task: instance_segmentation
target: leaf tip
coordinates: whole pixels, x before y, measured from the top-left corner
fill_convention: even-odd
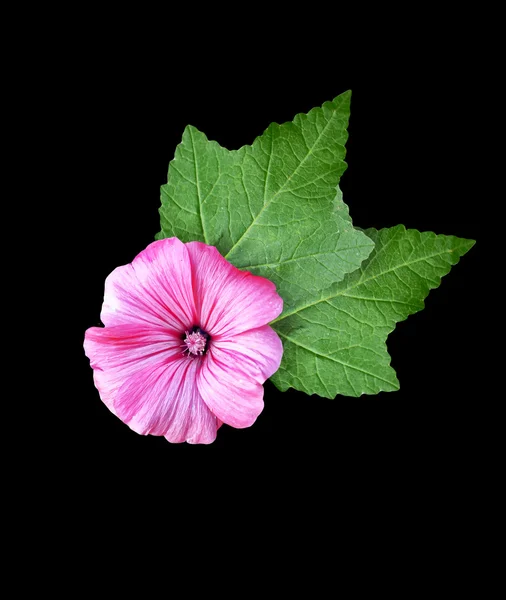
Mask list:
[[[352,93],[351,89],[349,89],[336,96],[332,101],[333,104],[339,103],[349,108],[351,101],[351,97]]]
[[[187,134],[193,137],[194,136],[200,136],[205,140],[203,141],[207,141],[207,136],[196,127],[190,124],[187,124],[185,128],[183,133],[183,137]]]
[[[465,243],[466,242],[465,246],[466,248],[465,252],[467,252],[473,248],[476,243],[476,240],[470,239],[464,239]]]
[[[455,247],[451,248],[448,252],[454,253],[461,257],[468,253],[473,247],[476,243],[476,240],[464,238],[453,238],[456,240]]]

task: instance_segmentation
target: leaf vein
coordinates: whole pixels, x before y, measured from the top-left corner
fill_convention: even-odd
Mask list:
[[[203,237],[206,244],[208,243],[208,238],[207,238],[204,224],[204,220],[202,214],[201,205],[202,207],[200,184],[198,174],[198,165],[193,136],[192,130],[191,126],[189,129],[192,146],[194,163],[195,176],[197,192],[198,208],[198,214],[200,218],[201,225]]]
[[[265,201],[265,194],[269,172],[268,170],[267,173],[264,189],[264,205],[250,225],[243,233],[241,236],[229,250],[225,256],[227,258],[249,231],[264,211],[273,201],[273,200],[283,192],[286,185],[294,177],[310,155],[320,140],[326,130],[332,121],[337,111],[337,107],[333,109],[331,117],[328,120],[325,126],[319,134],[316,140],[302,161],[298,165],[292,174],[288,177],[283,185],[272,197],[266,204]],[[272,156],[272,145],[271,147],[271,151],[268,168],[270,167],[270,160]],[[273,145],[272,131],[271,133],[271,139]]]
[[[363,373],[390,385],[396,386],[395,382],[390,381],[375,374],[360,368],[355,365],[336,359],[330,356],[321,354],[308,346],[302,344],[298,341],[283,333],[278,330],[276,330],[278,334],[292,343],[302,348],[323,359],[326,359],[341,365]]]

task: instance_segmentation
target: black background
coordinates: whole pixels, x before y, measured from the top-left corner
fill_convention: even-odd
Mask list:
[[[3,493],[18,511],[4,510],[14,543],[7,542],[10,559],[25,566],[31,553],[41,571],[16,583],[44,585],[104,586],[96,572],[107,569],[116,585],[125,580],[123,567],[114,568],[116,539],[128,554],[127,581],[149,594],[159,571],[172,583],[181,571],[185,590],[208,580],[221,594],[255,583],[266,570],[278,575],[284,588],[309,576],[312,596],[319,581],[341,589],[351,568],[353,584],[412,588],[466,585],[475,577],[481,593],[499,561],[486,535],[498,536],[496,504],[504,468],[498,464],[502,365],[492,366],[501,320],[501,252],[487,250],[488,240],[501,241],[502,218],[490,216],[502,203],[502,186],[491,190],[498,144],[495,85],[502,73],[493,44],[502,39],[491,26],[502,21],[485,6],[472,10],[424,6],[396,7],[360,5],[360,19],[354,23],[344,15],[345,4],[288,6],[280,18],[256,4],[208,8],[218,23],[208,19],[199,3],[187,4],[189,15],[179,15],[172,3],[164,15],[152,13],[150,23],[139,6],[114,8],[77,6],[73,9],[25,8],[18,33],[10,16],[5,29],[12,35],[4,53],[4,99],[12,95],[18,111],[3,108],[4,131],[13,130],[14,144],[5,143],[7,156],[20,166],[13,195],[4,197],[3,232],[15,239],[4,259],[5,325],[13,325],[16,345],[4,340],[4,435],[13,434],[3,454],[5,471],[16,474]],[[127,263],[151,242],[158,229],[159,190],[185,126],[190,123],[230,150],[252,142],[272,121],[285,122],[350,88],[352,92],[347,167],[340,184],[355,224],[363,228],[398,225],[475,239],[477,244],[427,297],[425,309],[399,324],[386,341],[401,385],[400,392],[330,400],[291,391],[280,393],[267,381],[264,410],[253,427],[240,431],[223,425],[211,446],[192,446],[134,433],[101,403],[83,347],[85,329],[98,325],[105,277],[117,266]],[[29,289],[22,296],[8,270],[12,258],[19,260],[18,277]],[[219,561],[210,578],[201,574],[215,556]],[[12,422],[6,414],[12,404],[21,412]],[[9,218],[12,207],[21,207],[19,220]],[[287,542],[296,555],[284,561]],[[480,555],[486,563],[486,573],[479,572]],[[157,557],[165,564],[153,569]]]
[[[347,472],[384,482],[388,473],[418,494],[418,481],[432,475],[432,492],[471,466],[480,426],[474,415],[480,402],[480,331],[473,314],[479,297],[480,231],[476,216],[480,207],[471,178],[474,167],[473,121],[471,117],[478,81],[468,79],[464,68],[456,68],[452,56],[412,57],[408,70],[404,58],[396,53],[368,58],[367,69],[345,70],[333,54],[309,55],[300,46],[263,62],[246,56],[240,66],[226,59],[234,56],[234,47],[222,45],[179,64],[174,47],[164,51],[110,50],[99,57],[81,57],[61,102],[70,106],[66,149],[73,189],[69,212],[75,227],[69,247],[75,265],[66,272],[73,300],[65,331],[71,335],[65,354],[69,364],[58,441],[62,454],[91,473],[112,472],[122,465],[140,472],[151,464],[196,466],[227,450],[235,461],[251,450],[260,464],[331,461],[337,473]],[[127,263],[151,241],[158,230],[159,186],[166,181],[168,164],[187,124],[193,125],[230,150],[252,142],[272,121],[283,123],[349,89],[353,90],[347,151],[348,168],[339,183],[356,226],[383,228],[401,223],[411,228],[475,239],[477,244],[428,296],[425,309],[402,322],[388,338],[388,348],[401,385],[400,392],[330,400],[293,391],[280,393],[269,381],[265,385],[265,407],[255,424],[244,431],[223,426],[212,446],[171,445],[163,438],[138,436],[106,409],[93,384],[92,371],[82,349],[85,329],[98,324],[105,277],[117,266]]]

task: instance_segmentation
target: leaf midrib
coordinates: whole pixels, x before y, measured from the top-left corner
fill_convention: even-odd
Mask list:
[[[340,291],[327,297],[311,303],[281,315],[270,323],[271,325],[297,313],[323,302],[327,301],[345,294],[348,291],[368,282],[391,272],[396,271],[407,266],[421,262],[434,257],[441,256],[446,253],[452,253],[454,249],[446,249],[440,252],[422,257],[413,261],[407,262],[377,274],[366,279],[360,279],[352,285]]]
[[[198,204],[198,214],[200,219],[204,242],[208,245],[208,240],[205,229],[204,220],[202,216],[202,203],[201,196],[200,183],[198,173],[198,166],[197,155],[195,149],[195,145],[193,135],[192,128],[189,128],[189,130],[192,146],[194,161],[195,180],[196,184]]]
[[[348,367],[357,371],[361,372],[374,378],[384,382],[394,387],[398,388],[398,382],[394,382],[390,381],[370,372],[360,368],[352,364],[341,361],[328,355],[322,354],[315,350],[309,347],[304,345],[285,334],[281,332],[277,331],[278,335],[279,335],[294,344],[321,358],[329,360],[336,363],[340,364],[344,367]]]
[[[374,244],[364,244],[362,245],[351,246],[340,248],[339,250],[329,251],[305,255],[284,260],[273,263],[269,263],[253,265],[249,265],[240,268],[248,269],[264,267],[274,267],[286,264],[288,263],[300,261],[319,256],[336,255],[347,250],[351,250],[361,248],[370,247]]]
[[[236,247],[237,247],[248,232],[254,225],[258,219],[268,206],[272,203],[275,198],[283,192],[286,186],[293,178],[311,154],[325,132],[334,118],[339,107],[337,105],[333,110],[331,116],[319,134],[316,140],[307,153],[304,158],[290,176],[286,180],[282,187],[277,191],[267,203],[265,203],[254,219],[238,240],[234,244],[229,250],[225,256],[226,259]],[[273,142],[275,141],[272,139],[271,152],[269,158],[269,168],[272,157]],[[267,187],[267,178],[270,172],[267,172],[264,190],[265,191]],[[271,130],[271,137],[273,134]]]

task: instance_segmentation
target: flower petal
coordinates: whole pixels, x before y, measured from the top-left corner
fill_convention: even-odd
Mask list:
[[[259,383],[263,383],[278,370],[283,352],[283,347],[280,338],[270,326],[266,325],[259,328],[250,330],[225,339],[221,339],[213,342],[213,346],[217,347],[227,356],[226,360],[229,365],[236,364],[239,369],[246,372]]]
[[[221,256],[216,248],[199,242],[191,242],[186,244],[191,261],[197,314],[200,326],[213,337],[234,335],[238,333],[265,325],[281,313],[283,304],[281,297],[276,292],[275,285],[266,279],[238,269]]]
[[[235,342],[228,340],[224,342],[213,342],[202,362],[202,366],[197,376],[197,383],[200,394],[207,405],[218,418],[228,425],[239,428],[248,427],[254,423],[264,406],[263,398],[264,394],[263,384],[266,379],[266,375],[279,366],[281,355],[277,346],[262,353],[259,349],[252,348],[250,359],[243,353],[248,351],[246,345],[249,332],[235,336],[240,339]],[[259,336],[265,336],[265,332],[260,332]],[[251,334],[250,338],[254,338],[255,334]]]
[[[168,238],[154,242],[136,256],[132,263],[117,268],[106,278],[104,300],[101,315],[102,322],[107,326],[135,323],[140,324],[151,324],[168,327],[179,333],[194,324],[196,315],[192,286],[192,275],[190,259],[185,245],[176,238]]]
[[[94,327],[88,329],[85,334],[84,348],[94,372],[94,380],[102,400],[112,412],[115,412],[113,403],[119,389],[128,377],[147,367],[166,362],[172,355],[181,355],[181,340],[165,328],[130,324],[104,328]]]
[[[217,419],[208,408],[198,392],[196,381],[196,374],[201,360],[184,357],[176,357],[166,364],[148,367],[127,380],[119,391],[114,404],[118,416],[135,431],[141,434],[164,435],[168,441],[175,443],[186,441],[190,443],[210,443],[214,441],[219,424]]]

